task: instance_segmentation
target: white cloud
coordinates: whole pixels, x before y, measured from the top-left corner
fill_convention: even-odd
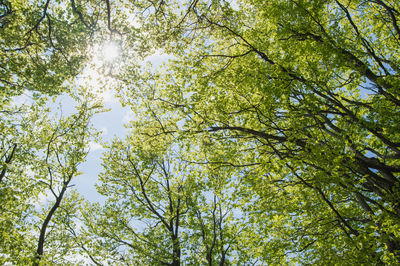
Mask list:
[[[97,143],[93,141],[92,140],[89,144],[90,151],[104,150],[102,149],[104,149],[101,144]]]
[[[36,210],[40,210],[45,207],[49,205],[48,204],[54,200],[54,197],[52,193],[48,190],[42,192],[37,196],[39,197],[32,202],[33,204],[34,202],[35,208]]]
[[[101,133],[101,137],[104,137],[108,135],[108,128],[106,127],[104,127],[100,129]]]
[[[109,103],[116,102],[117,100],[111,92],[110,90],[104,90],[103,92],[99,93],[99,95],[102,99],[104,103]]]
[[[160,49],[159,49],[151,55],[145,58],[145,59],[142,64],[144,65],[148,62],[149,62],[155,67],[159,66],[163,63],[167,62],[169,59],[173,59],[174,57],[166,53],[165,53]]]
[[[129,109],[125,112],[125,115],[124,115],[122,120],[125,124],[130,122],[131,121],[135,119],[135,115],[133,111]]]
[[[13,105],[15,106],[19,106],[25,104],[30,104],[34,102],[34,101],[32,97],[33,93],[31,91],[25,90],[22,94],[13,98]]]

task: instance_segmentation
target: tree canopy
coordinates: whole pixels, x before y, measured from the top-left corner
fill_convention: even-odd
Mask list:
[[[0,107],[1,168],[0,175],[1,207],[0,262],[43,264],[77,264],[85,262],[97,265],[143,264],[168,265],[193,264],[197,265],[362,264],[397,265],[400,260],[400,55],[400,5],[395,1],[358,1],[248,0],[226,1],[199,0],[177,1],[41,1],[37,3],[2,0],[0,6],[1,61],[0,84],[2,88]],[[83,86],[77,86],[74,80],[91,60],[90,46],[112,40],[122,50],[118,62],[109,62],[102,74],[111,76],[117,83],[112,85],[120,102],[134,113],[134,118],[126,126],[130,132],[125,136],[117,136],[105,146],[97,190],[106,200],[102,203],[89,202],[70,188],[71,179],[79,174],[78,167],[88,152],[88,141],[99,137],[89,120],[103,109],[95,96]],[[58,118],[52,117],[47,107],[47,98],[67,92],[79,103],[75,114]],[[170,59],[159,66],[144,65],[147,55],[166,54]],[[19,105],[15,98],[28,90],[32,96],[32,104]],[[47,194],[47,205],[39,205]]]

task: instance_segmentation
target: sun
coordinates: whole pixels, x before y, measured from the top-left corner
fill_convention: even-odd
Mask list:
[[[120,53],[120,49],[117,43],[113,42],[109,41],[111,42],[107,42],[102,45],[101,50],[102,59],[106,62],[112,62],[116,60],[119,57]]]
[[[99,67],[106,65],[110,65],[110,64],[114,65],[121,54],[121,48],[119,43],[115,41],[106,41],[108,42],[94,44],[91,48],[92,60],[91,64],[92,63]]]
[[[115,84],[115,80],[111,74],[111,71],[117,69],[120,63],[121,51],[121,43],[114,41],[108,41],[101,43],[96,43],[91,46],[88,51],[92,56],[85,67],[83,68],[81,73],[76,78],[76,85],[86,89],[97,95],[103,102],[111,102],[114,98],[113,93],[110,88],[112,88]]]

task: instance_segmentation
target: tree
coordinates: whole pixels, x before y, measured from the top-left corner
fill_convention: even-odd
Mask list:
[[[163,148],[150,142],[144,143],[140,141],[133,134],[124,141],[115,140],[104,158],[105,172],[100,176],[99,192],[107,198],[107,202],[102,206],[98,204],[90,205],[83,211],[84,226],[80,234],[87,238],[85,249],[94,264],[110,263],[170,265],[195,264],[225,265],[230,262],[250,262],[251,255],[242,250],[241,242],[249,233],[242,217],[236,217],[234,212],[242,204],[237,200],[223,194],[228,188],[224,185],[230,181],[230,176],[210,177],[203,176],[201,170],[179,160],[171,149],[162,152]]]
[[[87,51],[91,41],[103,38],[98,22],[105,18],[103,6],[99,7],[96,1],[86,1],[84,8],[79,1],[5,1],[0,1],[0,58],[1,62],[0,71],[0,144],[0,198],[2,202],[0,224],[0,261],[22,264],[35,264],[59,260],[56,255],[61,256],[62,251],[70,252],[68,239],[65,234],[63,239],[56,239],[66,232],[62,228],[68,220],[73,220],[73,206],[77,205],[79,197],[72,193],[67,193],[72,178],[79,174],[77,167],[86,156],[88,139],[93,137],[88,121],[96,108],[87,106],[88,102],[80,105],[79,114],[53,121],[46,106],[48,97],[67,92],[79,102],[77,94],[83,95],[83,92],[76,92],[71,84],[78,73],[82,70],[90,55]],[[39,204],[51,192],[55,199],[54,203],[47,209]],[[31,104],[20,104],[18,96],[26,94]],[[45,252],[45,247],[61,244],[49,252]],[[59,210],[66,207],[72,210]]]
[[[1,62],[0,71],[0,139],[1,143],[0,158],[0,198],[2,202],[0,225],[0,262],[27,264],[59,263],[67,260],[74,251],[68,234],[74,226],[75,209],[79,201],[79,196],[68,192],[72,178],[79,174],[77,167],[84,159],[87,152],[88,139],[94,137],[87,121],[96,108],[82,104],[79,108],[79,114],[52,122],[48,115],[47,104],[48,97],[65,93],[76,99],[77,90],[83,89],[73,84],[75,79],[92,55],[87,51],[94,42],[112,39],[121,34],[112,20],[113,16],[109,1],[61,1],[5,1],[0,1],[0,58]],[[18,104],[18,96],[25,94],[31,98],[32,106]],[[47,202],[48,206],[39,206],[40,201],[48,195],[54,196],[54,201]]]
[[[31,2],[2,0],[0,4],[1,61],[0,78],[1,93],[0,112],[1,147],[0,184],[2,204],[0,255],[4,261],[27,263],[35,257],[35,263],[53,263],[70,260],[67,254],[84,253],[96,264],[134,262],[178,265],[182,262],[212,264],[255,262],[269,264],[398,264],[400,259],[400,188],[399,79],[400,7],[396,1],[368,1],[241,0],[233,2],[192,0],[182,3],[171,1],[88,1],[86,6],[79,1],[42,1],[35,6]],[[124,53],[121,67],[109,73],[120,79],[119,97],[135,112],[135,120],[128,124],[132,134],[125,140],[113,142],[105,156],[100,192],[109,197],[105,205],[89,205],[80,212],[86,225],[79,230],[74,226],[78,197],[63,198],[69,183],[85,153],[82,137],[87,131],[62,120],[59,127],[43,122],[44,127],[35,131],[39,113],[34,110],[20,119],[23,109],[13,105],[13,97],[29,90],[40,108],[44,103],[44,96],[71,90],[71,81],[86,62],[88,41],[94,39],[118,41]],[[138,67],[138,60],[157,48],[174,58],[158,70]],[[31,202],[43,188],[48,188],[56,200],[37,218],[32,218],[37,211]],[[132,222],[132,218],[147,222],[142,229]],[[40,220],[40,230],[32,229],[31,224]],[[63,202],[72,208],[71,213],[61,207]],[[11,240],[16,238],[18,245],[12,247]],[[66,248],[59,254],[58,245]]]
[[[26,134],[22,128],[28,129],[28,132],[34,132],[32,120],[36,120],[40,125],[40,120],[37,115],[38,113],[32,110],[27,116],[28,106],[20,106],[1,113],[0,125],[1,131],[1,169],[0,198],[2,203],[0,207],[1,214],[0,221],[0,260],[2,263],[14,253],[16,257],[24,253],[27,248],[24,238],[30,234],[29,227],[26,223],[26,218],[33,210],[33,205],[29,203],[39,193],[40,187],[34,186],[30,179],[30,167],[31,163],[34,159],[34,150],[37,146],[33,138],[32,134]]]
[[[147,128],[140,133],[155,138],[162,135],[172,135],[179,147],[187,151],[185,157],[194,162],[231,166],[259,199],[250,210],[264,213],[256,218],[255,226],[264,227],[266,243],[260,253],[269,262],[280,263],[292,261],[323,264],[344,261],[348,263],[398,263],[400,247],[399,236],[399,133],[398,53],[400,37],[398,27],[399,5],[392,1],[351,1],[347,3],[339,1],[239,1],[236,9],[225,2],[190,1],[182,20],[176,23],[176,33],[167,43],[165,51],[176,57],[163,71],[137,75],[129,71],[122,77],[130,83],[136,82],[138,90],[122,90],[126,100],[142,119],[131,126],[147,124]],[[146,100],[137,104],[137,97]],[[128,79],[133,76],[139,81]]]
[[[38,171],[36,180],[44,185],[45,189],[54,196],[54,201],[49,204],[49,209],[45,209],[43,215],[40,219],[39,236],[37,242],[36,256],[33,264],[38,266],[41,261],[54,262],[54,257],[46,256],[44,248],[48,245],[54,246],[49,253],[58,254],[60,247],[66,250],[59,259],[63,260],[70,250],[69,244],[67,240],[66,233],[61,231],[63,227],[72,226],[68,223],[73,223],[73,219],[79,202],[79,197],[73,194],[65,200],[68,191],[72,185],[72,179],[79,174],[78,167],[80,163],[84,162],[88,151],[88,143],[93,134],[91,131],[89,121],[95,110],[95,107],[88,106],[88,103],[83,103],[78,109],[78,113],[72,115],[68,118],[62,119],[57,124],[45,129],[49,133],[44,141],[44,154],[43,159],[39,161],[37,167]],[[60,211],[63,213],[61,217],[57,215]],[[52,260],[43,260],[50,257]],[[68,222],[67,226],[62,224]],[[49,231],[54,230],[54,232]]]
[[[0,58],[2,63],[0,70],[0,80],[2,88],[2,100],[9,99],[13,96],[22,94],[25,90],[32,91],[53,95],[68,91],[68,86],[64,86],[63,82],[76,76],[82,67],[82,63],[87,59],[87,46],[96,25],[87,25],[83,16],[87,16],[75,5],[75,1],[58,1],[58,3],[50,3],[51,1],[28,2],[19,0],[13,1],[3,0],[0,5],[1,11],[0,33],[2,37]],[[64,8],[72,4],[72,8]]]
[[[0,257],[3,262],[26,263],[32,263],[38,266],[40,261],[49,263],[63,261],[64,257],[74,251],[68,238],[68,225],[74,224],[74,217],[79,200],[77,194],[68,192],[72,185],[72,179],[79,174],[78,167],[84,160],[88,151],[88,142],[94,136],[89,121],[97,107],[90,106],[87,101],[78,108],[79,112],[68,117],[63,117],[53,122],[41,107],[35,111],[31,110],[24,114],[26,121],[22,120],[23,130],[26,130],[13,147],[14,151],[8,152],[6,157],[7,163],[3,166],[4,174],[0,189],[2,201],[1,234]],[[47,253],[45,247],[53,247]],[[48,195],[54,196],[54,202]]]

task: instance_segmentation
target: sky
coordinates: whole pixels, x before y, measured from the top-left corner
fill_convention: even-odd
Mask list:
[[[102,79],[103,75],[94,69],[105,63],[110,64],[118,64],[118,58],[120,55],[118,49],[114,49],[110,43],[96,45],[90,50],[94,53],[93,61],[88,64],[76,78],[72,85],[77,91],[84,86],[88,86],[91,91],[96,93],[99,98],[103,101],[104,107],[107,111],[93,115],[91,123],[96,130],[101,132],[101,141],[97,142],[91,141],[89,145],[89,152],[86,158],[86,161],[81,164],[78,169],[82,174],[75,177],[72,181],[73,188],[86,200],[93,202],[104,202],[105,198],[97,192],[95,184],[97,183],[99,174],[102,172],[102,154],[106,151],[102,144],[106,143],[117,137],[123,139],[128,133],[128,129],[123,126],[134,118],[134,112],[127,106],[123,107],[116,96],[113,87],[112,80],[106,80]],[[76,112],[77,103],[67,94],[63,94],[58,96],[54,96],[47,104],[51,112],[50,116],[59,117],[60,113],[64,116],[68,116]],[[157,51],[146,59],[140,64],[144,65],[150,62],[154,69],[172,57]],[[28,104],[33,104],[32,91],[27,91],[22,95],[14,98],[14,105]],[[41,195],[38,205],[43,207],[48,205],[48,203],[54,200],[53,196],[49,192]],[[102,87],[108,88],[104,91],[98,92],[102,82],[111,82]]]
[[[108,111],[94,115],[92,122],[94,128],[102,132],[101,134],[102,142],[110,142],[114,137],[124,138],[129,131],[123,126],[134,118],[134,112],[128,107],[123,107],[114,93],[112,86],[107,86],[108,90],[97,94],[102,98],[105,107]],[[82,163],[79,169],[83,174],[73,179],[74,188],[78,191],[80,195],[91,202],[101,202],[105,200],[101,195],[97,193],[95,185],[102,170],[101,161],[102,154],[105,150],[101,143],[97,143],[93,141],[90,144],[90,149],[86,161]],[[56,101],[49,104],[52,111],[55,112],[57,108],[61,108],[63,115],[73,114],[76,104],[70,96],[65,94],[57,97]],[[119,56],[118,51],[113,50],[107,42],[106,44],[98,46],[95,50],[99,52],[93,59],[95,64],[100,64],[105,61],[112,62],[114,58]],[[83,71],[77,78],[77,85],[82,85],[87,81],[95,92],[99,84],[97,80],[100,77],[98,73],[87,67]],[[170,56],[157,52],[149,57],[141,64],[151,63],[155,68],[168,60]]]
[[[97,95],[103,99],[105,109],[110,110],[93,116],[92,123],[97,130],[102,131],[101,136],[103,142],[110,142],[114,137],[124,138],[129,131],[123,126],[134,118],[134,112],[127,107],[123,107],[115,96],[111,86],[106,86],[111,88]],[[101,143],[90,142],[90,150],[87,156],[87,160],[78,168],[83,174],[73,179],[74,188],[78,191],[80,195],[91,202],[101,202],[105,200],[101,195],[97,193],[95,185],[102,170],[101,161],[102,154],[105,150]],[[92,63],[97,66],[103,63],[114,64],[119,60],[116,60],[120,54],[117,45],[109,42],[101,44],[96,44],[90,49],[93,54],[93,59]],[[75,104],[72,98],[65,94],[57,97],[55,102],[49,104],[51,109],[55,112],[60,106],[64,115],[73,113]],[[95,90],[99,85],[98,81],[99,75],[96,71],[93,71],[90,67],[86,67],[78,78],[76,79],[77,85],[82,85],[88,81],[90,86]],[[143,65],[150,62],[155,69],[172,57],[159,51],[157,51],[142,62]],[[131,24],[136,24],[132,16],[128,16],[131,20]],[[237,7],[236,1],[231,1],[232,6]]]

